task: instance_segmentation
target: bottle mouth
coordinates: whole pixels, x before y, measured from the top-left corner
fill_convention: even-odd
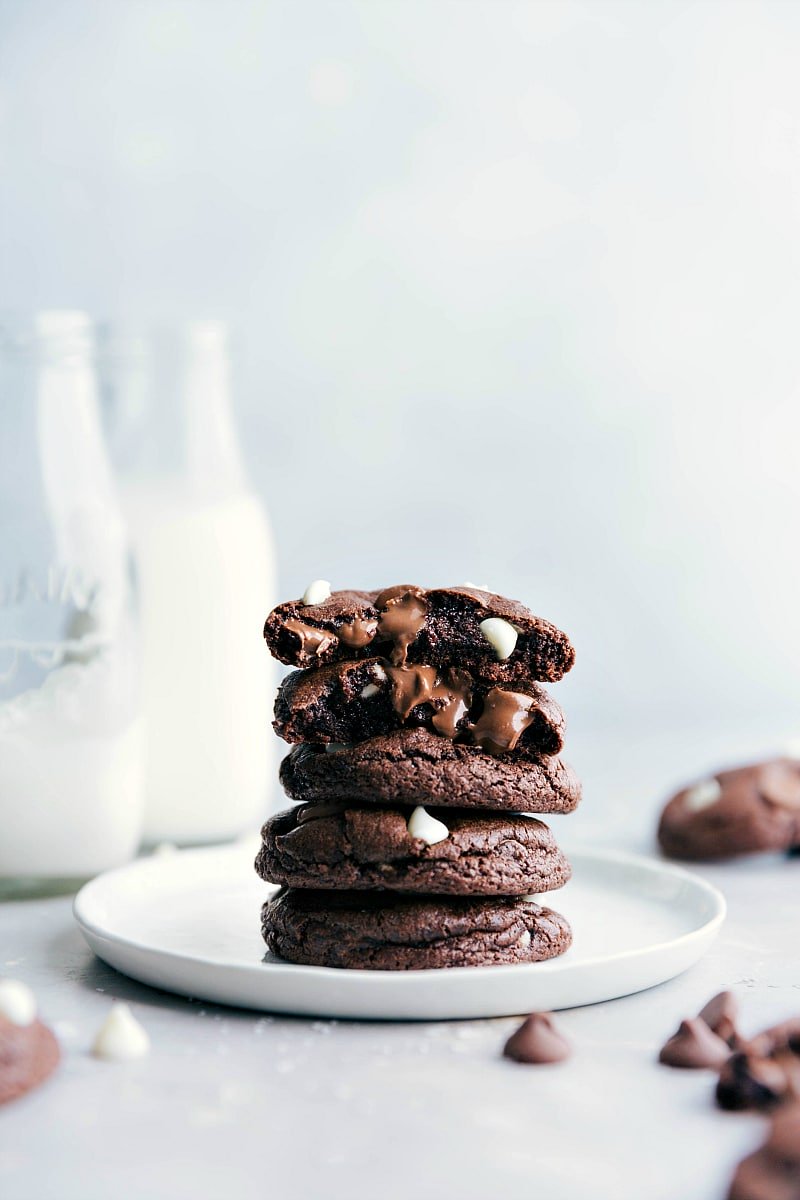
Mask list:
[[[29,318],[0,317],[0,353],[8,358],[48,365],[83,365],[92,358],[94,351],[93,323],[88,313],[75,309],[54,309],[39,311]]]

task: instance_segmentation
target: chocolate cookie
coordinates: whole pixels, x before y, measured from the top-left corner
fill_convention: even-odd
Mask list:
[[[400,666],[408,663],[464,666],[486,682],[516,684],[532,680],[557,681],[572,667],[575,653],[566,635],[519,603],[471,585],[434,589],[402,585],[378,591],[336,591],[320,603],[286,602],[276,607],[266,620],[264,635],[272,655],[291,666],[306,667],[379,655]]]
[[[35,1019],[28,1024],[19,1025],[0,1015],[0,1105],[16,1099],[40,1084],[52,1074],[60,1060],[60,1050],[54,1034],[40,1020]]]
[[[705,860],[726,858],[761,851],[787,850],[800,844],[800,762],[785,759],[780,759],[721,772],[689,788],[682,789],[667,803],[660,820],[658,838],[663,852],[672,857],[688,860]]]
[[[581,797],[580,783],[571,768],[556,757],[541,758],[519,747],[513,755],[496,756],[485,753],[480,747],[457,743],[418,727],[379,736],[350,747],[296,745],[280,765],[280,780],[287,794],[296,801],[343,800],[388,805],[429,804],[440,807],[488,808],[500,811],[544,813],[573,812]]]
[[[292,672],[283,682],[276,698],[274,728],[288,742],[355,743],[406,726],[422,726],[443,737],[478,745],[491,754],[502,754],[521,745],[543,755],[555,755],[563,745],[564,718],[561,708],[538,684],[529,684],[526,693],[481,683],[464,670],[416,665],[397,668],[376,657],[356,662],[336,663],[314,670]]]
[[[539,893],[562,887],[570,877],[570,868],[547,826],[532,817],[485,815],[455,810],[395,809],[322,803],[297,807],[271,818],[262,829],[263,844],[255,863],[258,874],[269,882],[296,888],[356,890],[386,890],[443,895],[512,896]]]
[[[354,969],[403,970],[529,963],[551,958],[563,953],[571,943],[571,930],[564,916],[526,899],[491,898],[473,899],[459,897],[413,898],[391,894],[282,889],[262,909],[262,932],[270,951],[289,961],[311,965]]]

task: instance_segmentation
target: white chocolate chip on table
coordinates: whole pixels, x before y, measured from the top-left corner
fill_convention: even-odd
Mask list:
[[[37,1017],[37,1003],[33,992],[28,986],[20,981],[12,979],[0,979],[0,1015],[13,1024],[20,1027],[30,1026]]]
[[[408,820],[407,826],[409,834],[413,837],[424,841],[429,845],[433,845],[445,840],[449,837],[449,830],[445,824],[429,814],[423,806],[417,806],[412,812]]]
[[[499,661],[504,661],[508,659],[515,649],[518,638],[518,630],[509,622],[501,618],[491,617],[480,622],[480,629],[483,635],[493,648]]]
[[[132,1013],[128,1005],[120,1002],[114,1002],[103,1024],[96,1035],[92,1050],[93,1056],[110,1061],[126,1061],[143,1057],[148,1054],[150,1047],[149,1035]]]
[[[304,593],[302,599],[302,604],[306,606],[317,605],[322,603],[330,598],[331,594],[331,586],[329,581],[320,579],[316,580],[309,584]]]

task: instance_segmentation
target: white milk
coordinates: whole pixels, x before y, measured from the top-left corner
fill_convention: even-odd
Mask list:
[[[256,497],[244,491],[218,499],[198,499],[179,484],[155,483],[124,487],[121,496],[136,559],[144,652],[143,694],[146,734],[146,841],[172,840],[185,843],[226,839],[258,825],[270,807],[273,673],[262,635],[263,622],[274,601],[273,544],[264,511]]]
[[[55,669],[42,684],[0,705],[0,807],[6,813],[0,845],[0,879],[72,880],[85,878],[129,860],[135,853],[141,837],[142,736],[141,721],[131,718],[129,697],[117,695],[116,672],[110,652],[89,663],[72,663]]]

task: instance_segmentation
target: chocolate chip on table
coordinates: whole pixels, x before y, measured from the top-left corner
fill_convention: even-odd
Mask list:
[[[736,1025],[738,1014],[738,1003],[733,993],[729,991],[723,991],[714,996],[701,1010],[698,1015],[701,1020],[730,1047],[737,1048],[740,1040]]]
[[[660,1051],[659,1060],[662,1064],[680,1068],[693,1069],[719,1069],[730,1056],[730,1049],[727,1043],[712,1030],[700,1016],[682,1021],[677,1032],[667,1041]]]
[[[744,1052],[732,1054],[722,1068],[716,1090],[716,1098],[720,1107],[729,1111],[742,1111],[751,1109],[767,1111],[778,1106],[789,1095],[789,1083],[786,1072],[781,1064],[768,1057],[760,1057]]]
[[[719,1106],[729,1110],[746,1110],[769,1111],[789,1101],[800,1099],[800,1018],[791,1018],[767,1029],[742,1045],[742,1049],[731,1057],[721,1071],[716,1093]]]
[[[571,1046],[556,1027],[550,1013],[531,1013],[523,1022],[507,1041],[503,1051],[503,1056],[517,1062],[528,1064],[550,1064],[562,1061],[571,1055]]]

